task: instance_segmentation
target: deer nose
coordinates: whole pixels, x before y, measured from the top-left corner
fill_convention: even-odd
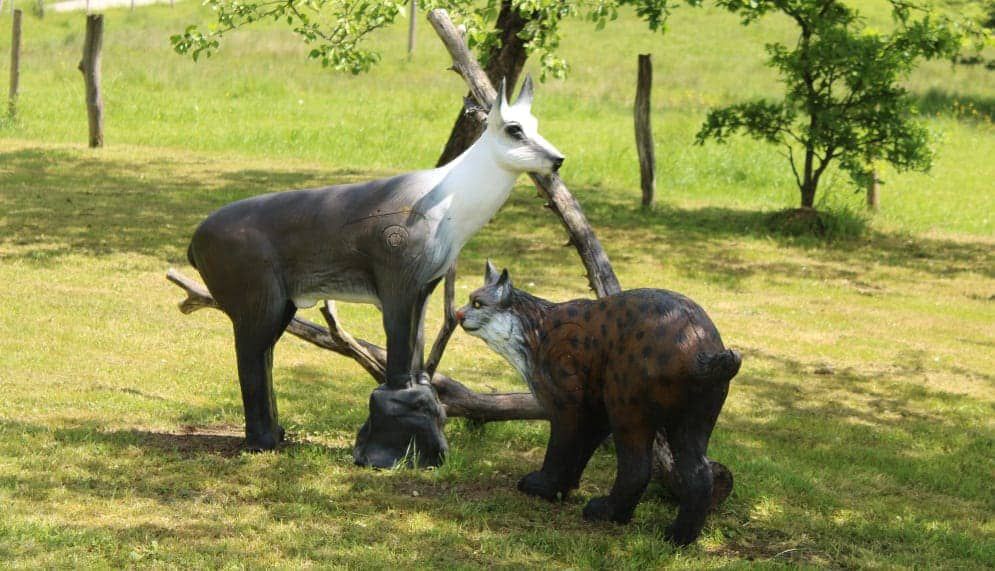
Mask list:
[[[552,159],[552,171],[557,172],[563,163],[565,158],[561,156],[560,157],[556,157]]]

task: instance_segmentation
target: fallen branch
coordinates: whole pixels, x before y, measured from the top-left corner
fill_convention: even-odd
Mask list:
[[[449,417],[462,417],[482,422],[510,420],[541,420],[549,418],[534,397],[529,393],[488,394],[475,392],[456,380],[435,371],[430,379]],[[287,332],[323,349],[329,350],[357,361],[378,383],[383,383],[386,363],[386,351],[377,345],[360,338],[355,338],[342,327],[337,317],[333,303],[327,302],[321,310],[329,328],[295,316],[288,326]],[[204,308],[221,309],[205,287],[174,269],[167,271],[167,279],[185,291],[189,297],[178,305],[185,315]],[[452,301],[454,286],[447,283],[447,315],[452,315],[452,323],[443,338],[448,339],[455,324],[455,317],[452,313]],[[441,356],[445,343],[441,334],[435,344]],[[443,324],[443,332],[448,328]]]

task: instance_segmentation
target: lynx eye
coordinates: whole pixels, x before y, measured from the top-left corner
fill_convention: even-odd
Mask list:
[[[475,309],[480,309],[482,306],[481,302],[478,300],[474,300],[472,303],[472,307]]]
[[[524,132],[522,128],[519,124],[515,123],[509,123],[505,128],[505,133],[510,137],[517,140],[523,140],[525,137]]]

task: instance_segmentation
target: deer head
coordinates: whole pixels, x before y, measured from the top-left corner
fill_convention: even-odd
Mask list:
[[[504,169],[520,172],[535,172],[545,174],[556,172],[564,160],[563,154],[538,133],[538,122],[531,112],[534,89],[531,77],[526,76],[518,97],[512,105],[507,102],[504,79],[500,85],[498,95],[488,115],[486,136],[495,161]]]

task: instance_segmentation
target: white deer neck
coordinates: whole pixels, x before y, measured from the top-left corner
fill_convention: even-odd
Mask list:
[[[445,218],[452,226],[457,243],[460,247],[489,221],[506,201],[520,173],[503,167],[495,161],[487,139],[489,134],[485,133],[468,149],[454,160],[438,169],[444,173],[440,185],[443,194],[448,197]]]

